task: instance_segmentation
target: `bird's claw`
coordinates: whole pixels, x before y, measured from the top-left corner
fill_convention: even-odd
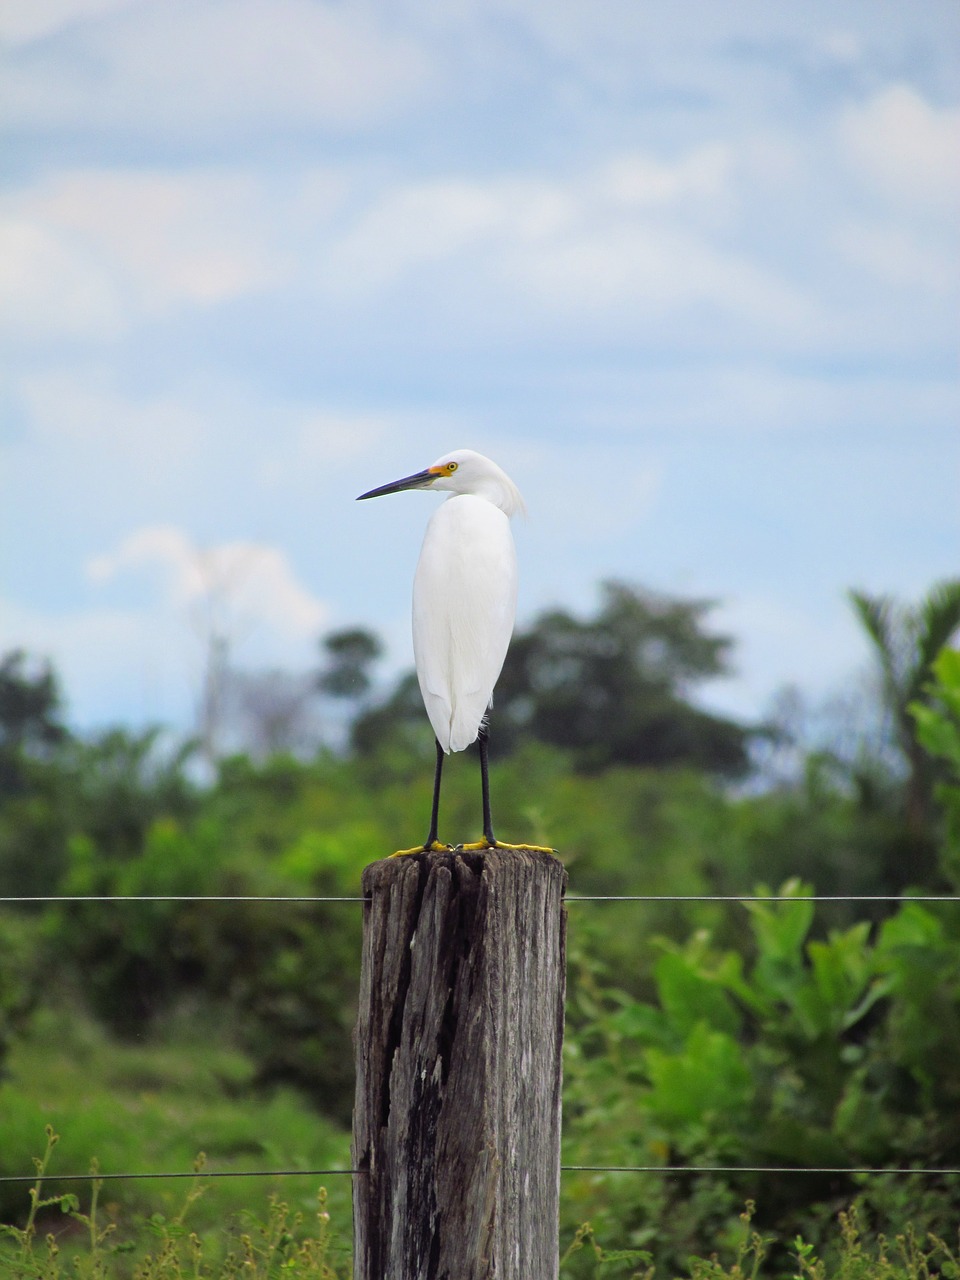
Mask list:
[[[466,843],[456,846],[457,851],[477,852],[494,851],[543,853],[557,856],[557,850],[551,847],[529,844],[513,844],[502,842],[496,839],[492,841],[485,839],[483,841]]]
[[[455,847],[438,840],[435,840],[428,844],[423,844],[407,849],[398,850],[388,856],[392,857],[403,856],[414,854],[445,852],[452,852]]]
[[[452,845],[436,840],[428,845],[424,844],[405,849],[398,850],[388,856],[395,857],[427,853],[449,853],[501,851],[509,852],[544,853],[558,857],[557,850],[551,847],[531,844],[513,844],[485,839],[481,841],[460,843]]]

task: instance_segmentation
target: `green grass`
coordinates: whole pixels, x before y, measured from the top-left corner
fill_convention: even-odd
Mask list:
[[[185,1022],[162,1043],[118,1045],[82,1016],[44,1010],[11,1054],[0,1090],[0,1174],[43,1174],[35,1184],[0,1184],[0,1277],[4,1280],[195,1280],[350,1280],[350,1178],[207,1178],[204,1172],[349,1167],[349,1135],[310,1110],[292,1091],[256,1092],[248,1059],[226,1045],[222,1034]],[[802,1241],[766,1239],[754,1229],[751,1204],[735,1233],[718,1240],[716,1255],[689,1258],[683,1274],[702,1280],[960,1280],[960,1260],[949,1243],[906,1231],[889,1240],[862,1232],[855,1210],[841,1216],[832,1237],[817,1250]],[[602,1244],[588,1222],[563,1240],[562,1280],[667,1280],[676,1272],[653,1266],[649,1253],[619,1250],[609,1223]],[[90,1171],[92,1160],[102,1174],[143,1170],[197,1173],[196,1178],[166,1182],[148,1179],[65,1182],[56,1175]]]
[[[882,1235],[870,1244],[864,1240],[856,1208],[839,1215],[835,1234],[823,1257],[799,1237],[792,1241],[779,1241],[753,1230],[754,1202],[749,1202],[740,1217],[739,1240],[707,1257],[689,1257],[686,1273],[692,1280],[788,1280],[959,1280],[960,1256],[945,1242],[931,1235],[921,1241],[909,1230],[889,1240]],[[651,1254],[639,1250],[607,1250],[597,1241],[590,1223],[582,1224],[561,1259],[561,1280],[574,1275],[591,1280],[651,1280],[665,1274],[652,1265]],[[772,1257],[788,1258],[787,1263],[772,1264]]]
[[[251,1277],[255,1280],[291,1275],[304,1280],[350,1280],[351,1265],[344,1245],[337,1241],[331,1228],[325,1189],[320,1188],[311,1230],[305,1230],[305,1216],[273,1194],[263,1219],[245,1210],[234,1225],[205,1238],[189,1225],[210,1181],[203,1176],[204,1160],[196,1160],[196,1175],[172,1218],[155,1212],[141,1224],[138,1231],[125,1241],[120,1234],[115,1216],[103,1211],[100,1199],[105,1180],[94,1178],[87,1185],[86,1212],[81,1197],[72,1192],[48,1196],[44,1180],[60,1140],[52,1127],[47,1125],[45,1154],[35,1159],[36,1178],[29,1190],[29,1210],[23,1226],[0,1224],[0,1275],[16,1280],[64,1280],[68,1274],[78,1280],[106,1280],[110,1277],[137,1280],[198,1280],[202,1277]],[[45,1216],[58,1214],[72,1232],[40,1231]]]
[[[43,1009],[27,1037],[13,1046],[0,1090],[0,1174],[33,1174],[36,1154],[43,1151],[47,1124],[63,1135],[52,1154],[43,1196],[75,1193],[87,1205],[88,1186],[56,1180],[58,1174],[88,1172],[94,1159],[104,1174],[144,1171],[190,1173],[202,1151],[208,1172],[349,1168],[349,1135],[314,1112],[293,1092],[281,1089],[262,1094],[253,1088],[252,1069],[245,1057],[216,1039],[204,1039],[199,1028],[188,1028],[163,1044],[117,1044],[85,1018]],[[210,1178],[189,1210],[189,1226],[214,1254],[217,1237],[240,1222],[251,1203],[266,1205],[271,1194],[308,1219],[316,1215],[318,1187],[322,1180],[329,1193],[329,1211],[346,1240],[350,1235],[350,1177]],[[145,1179],[105,1180],[100,1195],[100,1215],[116,1224],[111,1245],[143,1237],[143,1224],[158,1215],[171,1222],[181,1210],[189,1183]],[[0,1221],[22,1222],[30,1207],[27,1185],[0,1183]],[[53,1205],[41,1214],[40,1236],[51,1230],[69,1242],[78,1234],[75,1221]]]
[[[156,1213],[142,1223],[137,1237],[119,1242],[116,1223],[100,1206],[101,1181],[90,1182],[86,1210],[73,1192],[51,1197],[44,1194],[44,1176],[60,1139],[49,1126],[45,1154],[36,1160],[37,1178],[30,1192],[30,1210],[23,1227],[0,1226],[0,1275],[15,1280],[198,1280],[351,1280],[351,1262],[332,1230],[325,1192],[321,1189],[314,1214],[309,1219],[272,1194],[263,1213],[247,1212],[210,1242],[190,1227],[190,1220],[204,1195],[202,1166],[172,1219]],[[921,1243],[910,1230],[889,1241],[882,1236],[871,1246],[862,1241],[856,1210],[840,1215],[838,1239],[829,1265],[799,1238],[791,1243],[789,1269],[768,1267],[770,1246],[778,1243],[751,1229],[754,1206],[750,1202],[741,1216],[740,1242],[726,1254],[690,1258],[686,1273],[692,1280],[873,1280],[959,1280],[960,1260],[945,1242],[931,1236]],[[562,1280],[575,1275],[593,1280],[654,1280],[656,1270],[646,1252],[604,1249],[588,1223],[581,1225],[559,1263]],[[76,1238],[64,1246],[51,1231],[41,1238],[42,1213],[58,1212],[75,1228]]]

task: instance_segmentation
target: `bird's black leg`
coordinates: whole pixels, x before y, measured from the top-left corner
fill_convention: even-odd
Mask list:
[[[425,850],[431,850],[438,841],[438,829],[441,782],[444,758],[444,752],[439,740],[436,740],[436,760],[430,831],[424,845]]]
[[[430,831],[423,845],[408,849],[397,850],[392,856],[398,856],[423,853],[450,851],[452,846],[439,842],[438,836],[439,804],[444,753],[439,741],[436,741],[436,760]]]
[[[496,839],[493,832],[490,805],[488,766],[488,736],[486,726],[482,724],[478,736],[480,757],[484,842],[480,842],[461,845],[457,848],[469,851],[482,851],[492,849],[531,853],[556,853],[551,847],[526,844],[519,845],[504,844]]]
[[[490,804],[488,768],[488,736],[486,724],[482,724],[479,731],[478,739],[480,758],[483,822],[483,829],[485,840],[489,846],[495,847],[497,842],[493,833]]]

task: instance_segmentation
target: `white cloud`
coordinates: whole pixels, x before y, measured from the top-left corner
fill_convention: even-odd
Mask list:
[[[512,269],[544,303],[568,311],[598,312],[616,310],[654,318],[687,308],[712,307],[720,314],[785,329],[809,322],[812,309],[801,293],[738,253],[712,246],[699,236],[662,225],[613,221],[580,227],[576,233],[541,246],[539,252],[512,258]]]
[[[821,47],[828,57],[838,63],[854,65],[862,59],[864,48],[864,41],[858,33],[850,29],[834,28],[826,32],[821,41]]]
[[[307,476],[320,485],[330,472],[357,468],[362,459],[371,460],[378,456],[381,446],[399,426],[396,420],[372,414],[348,414],[314,410],[292,422],[290,446],[282,453],[270,455],[275,468],[271,478],[278,481]]]
[[[683,153],[670,163],[636,151],[615,155],[581,171],[537,178],[504,175],[483,179],[433,179],[389,188],[371,202],[350,230],[322,251],[315,264],[317,285],[350,299],[410,287],[414,279],[425,279],[441,292],[430,300],[447,315],[467,314],[475,325],[500,324],[509,332],[519,323],[545,325],[607,315],[615,322],[705,307],[777,330],[813,327],[817,311],[802,293],[709,231],[709,222],[723,221],[740,201],[730,150],[715,144]]]
[[[272,230],[259,182],[237,170],[173,173],[139,171],[70,170],[60,172],[5,200],[5,205],[28,227],[36,244],[31,258],[31,280],[43,296],[56,290],[61,279],[87,281],[87,294],[98,287],[116,311],[123,304],[132,318],[164,311],[177,304],[205,305],[219,303],[270,284],[292,268]],[[56,328],[58,308],[54,308],[51,324]],[[90,324],[98,322],[95,309]]]
[[[960,274],[957,245],[904,226],[890,223],[874,224],[859,222],[840,227],[834,238],[837,247],[847,260],[889,285],[943,295],[955,290]]]
[[[648,208],[695,200],[708,201],[712,204],[729,199],[732,155],[730,148],[718,143],[697,148],[670,164],[652,156],[641,153],[629,153],[617,156],[601,167],[596,182],[588,188],[598,191],[613,203],[629,208]]]
[[[303,282],[327,305],[363,307],[380,295],[451,269],[444,306],[453,314],[464,310],[484,325],[496,320],[510,328],[521,318],[616,312],[646,316],[707,303],[724,312],[795,321],[806,305],[795,292],[728,246],[716,244],[710,226],[728,218],[739,201],[733,154],[714,143],[683,152],[670,162],[636,150],[613,155],[582,171],[533,177],[504,174],[483,178],[444,177],[388,183],[361,197],[359,178],[348,169],[310,169],[277,191],[271,178],[230,167],[175,171],[79,169],[61,171],[6,197],[2,205],[24,246],[7,271],[11,315],[24,309],[27,333],[39,340],[65,330],[108,341],[116,332],[184,307],[202,308]],[[41,305],[63,296],[64,306]]]
[[[391,283],[426,263],[448,260],[468,250],[473,251],[478,243],[503,226],[504,210],[497,191],[478,182],[436,180],[403,185],[387,191],[369,207],[333,248],[331,256],[336,278],[343,290],[375,290]]]
[[[167,723],[183,729],[192,722],[211,642],[218,635],[228,641],[230,658],[236,666],[306,668],[316,661],[316,640],[327,622],[328,608],[299,582],[283,550],[251,542],[220,543],[200,549],[176,526],[156,526],[135,530],[110,551],[87,560],[86,575],[89,585],[83,601],[71,609],[45,610],[5,599],[0,610],[0,651],[18,647],[52,660],[68,694],[70,720],[85,726],[118,722]],[[130,601],[129,584],[132,579],[141,589],[135,603]]]
[[[181,529],[171,526],[151,526],[131,532],[114,550],[89,559],[86,573],[94,583],[106,583],[125,573],[158,575],[160,583],[159,599],[164,606],[188,614],[195,628],[205,638],[221,636],[233,644],[252,647],[262,652],[296,650],[313,643],[327,616],[326,607],[299,583],[283,551],[250,541],[238,541],[205,547],[196,546]]]
[[[352,130],[379,121],[417,96],[427,72],[424,56],[410,38],[396,33],[380,11],[304,0],[166,0],[161,4],[138,3],[109,12],[108,5],[77,6],[76,17],[81,20],[72,42],[29,47],[21,59],[13,58],[7,74],[5,110],[10,123],[24,128],[71,128],[78,118],[87,126],[125,136],[166,134],[187,142],[214,137],[244,125],[256,136],[280,126],[301,130],[320,126]]]
[[[161,318],[181,308],[207,308],[289,283],[299,272],[307,246],[315,245],[340,209],[349,190],[349,178],[330,169],[309,167],[278,196],[271,178],[232,166],[189,170],[73,168],[58,170],[0,199],[0,312],[11,336],[22,343],[67,337],[108,343],[143,321]]]
[[[381,300],[397,300],[416,325],[434,325],[445,331],[531,338],[586,322],[593,337],[643,333],[667,320],[688,343],[721,330],[724,342],[759,333],[766,344],[840,343],[843,325],[863,341],[862,317],[830,296],[838,282],[823,272],[832,252],[881,284],[940,294],[950,285],[952,242],[893,207],[884,223],[852,217],[842,192],[834,192],[802,226],[781,205],[801,206],[821,180],[823,157],[799,152],[788,135],[768,132],[735,143],[704,143],[664,155],[631,147],[561,171],[410,178],[343,163],[285,176],[224,165],[180,171],[77,169],[57,173],[7,197],[4,206],[26,248],[7,269],[11,314],[24,310],[23,333],[37,341],[63,331],[107,339],[144,321],[165,318],[181,308],[208,309],[252,295],[295,290],[335,313],[347,341],[364,314],[379,322]],[[848,147],[869,149],[865,113],[891,109],[883,94],[839,127]],[[794,237],[793,256],[771,251],[778,235]],[[937,172],[938,141],[920,168],[928,176]],[[924,107],[919,116],[929,124],[947,115]],[[64,306],[42,304],[57,297],[63,284]]]
[[[960,108],[937,108],[909,85],[897,84],[885,89],[863,104],[847,111],[840,123],[840,142],[844,152],[867,178],[889,197],[903,204],[922,208],[945,209],[955,207],[960,197]]]
[[[0,212],[0,329],[6,338],[18,344],[64,339],[93,339],[103,341],[117,338],[126,328],[125,309],[118,289],[84,247],[69,243],[64,235],[22,217],[4,218]]]
[[[141,502],[149,492],[167,491],[171,485],[184,483],[196,470],[212,425],[201,407],[172,391],[158,398],[134,398],[118,389],[113,380],[97,370],[59,371],[31,374],[20,378],[16,389],[27,430],[9,445],[8,465],[41,466],[48,485],[57,479],[88,502],[102,494],[107,500],[133,493]]]
[[[522,177],[508,173],[485,178],[444,177],[396,184],[375,197],[347,233],[334,243],[331,255],[337,277],[349,288],[379,289],[428,264],[471,257],[480,252],[502,260],[507,273],[515,270],[511,246],[523,257],[563,242],[593,237],[602,241],[612,222],[634,227],[651,210],[685,218],[691,207],[709,204],[714,210],[731,202],[731,155],[726,147],[711,144],[682,154],[672,163],[638,151],[615,154],[591,168],[558,176]]]
[[[16,46],[47,38],[66,28],[122,10],[138,0],[30,0],[30,3],[11,3],[0,7],[0,40],[12,46]]]

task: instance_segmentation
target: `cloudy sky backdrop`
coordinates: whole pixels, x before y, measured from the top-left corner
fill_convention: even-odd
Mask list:
[[[423,526],[437,497],[415,493],[357,506],[354,496],[465,445],[492,455],[519,482],[531,514],[519,529],[522,619],[551,604],[590,612],[603,577],[720,600],[714,623],[737,637],[737,676],[710,691],[713,704],[751,717],[788,681],[818,698],[850,681],[866,654],[843,595],[849,585],[913,598],[960,567],[960,251],[960,10],[953,0],[603,0],[10,0],[0,12],[4,62],[0,278],[3,340],[0,643],[51,656],[62,673],[74,724],[190,722],[209,628],[229,631],[237,665],[307,667],[323,630],[363,622],[386,635],[394,669],[409,665],[408,592]]]

